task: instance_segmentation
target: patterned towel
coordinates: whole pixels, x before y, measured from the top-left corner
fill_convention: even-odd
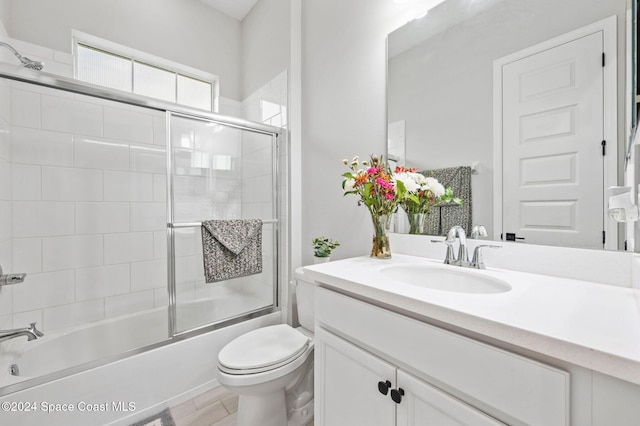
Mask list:
[[[262,273],[262,222],[259,218],[249,220],[211,220],[202,222],[203,255],[205,276],[205,282],[209,283],[250,275]]]
[[[467,166],[421,171],[418,172],[428,177],[433,177],[446,187],[452,187],[454,197],[462,199],[462,205],[451,204],[442,204],[431,209],[430,215],[426,218],[425,223],[424,232],[431,235],[438,235],[445,236],[451,227],[457,225],[462,226],[468,233],[472,228],[472,212],[471,167]]]

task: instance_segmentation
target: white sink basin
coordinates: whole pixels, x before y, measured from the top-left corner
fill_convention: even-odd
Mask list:
[[[503,280],[475,273],[474,271],[453,266],[449,267],[441,267],[425,265],[394,265],[381,268],[380,272],[387,277],[412,285],[420,287],[443,291],[462,293],[466,293],[485,294],[506,292],[511,290],[511,286]]]

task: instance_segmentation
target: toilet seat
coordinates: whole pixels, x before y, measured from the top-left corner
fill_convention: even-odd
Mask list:
[[[254,330],[235,339],[225,346],[220,352],[218,358],[218,367],[221,371],[235,375],[247,375],[270,371],[291,363],[307,352],[310,344],[310,338],[286,324],[280,324]]]

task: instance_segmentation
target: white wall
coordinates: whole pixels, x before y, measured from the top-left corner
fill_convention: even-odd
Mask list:
[[[29,0],[3,0],[9,3],[10,19],[3,23],[12,38],[17,39],[64,52],[71,53],[71,30],[75,29],[161,57],[218,75],[220,79],[220,96],[241,100],[241,26],[240,22],[205,5],[198,0],[132,0],[69,0],[51,1]]]
[[[289,66],[290,56],[289,48],[290,40],[290,9],[288,0],[259,0],[242,22],[242,60],[243,98],[246,98],[279,74]]]
[[[368,254],[371,247],[372,225],[366,209],[356,205],[357,200],[355,196],[343,197],[341,187],[341,175],[346,171],[341,159],[386,153],[386,35],[424,10],[434,1],[418,0],[404,4],[397,4],[387,0],[305,0],[302,5],[302,243],[302,264],[312,264],[311,238],[322,235],[342,242],[331,257],[342,258]]]

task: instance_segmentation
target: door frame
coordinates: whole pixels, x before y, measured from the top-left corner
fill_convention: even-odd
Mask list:
[[[603,48],[606,59],[604,70],[603,93],[603,126],[604,138],[607,142],[606,150],[607,154],[604,159],[604,182],[602,194],[603,204],[603,227],[606,234],[604,249],[613,250],[618,250],[618,224],[611,220],[607,220],[607,187],[617,185],[618,149],[617,56],[617,15],[610,17],[550,39],[493,61],[493,150],[494,173],[493,186],[494,193],[493,202],[493,239],[499,242],[503,223],[503,188],[502,184],[503,172],[503,134],[502,105],[503,93],[502,89],[503,73],[503,67],[510,63],[592,34],[599,32],[603,32]]]

